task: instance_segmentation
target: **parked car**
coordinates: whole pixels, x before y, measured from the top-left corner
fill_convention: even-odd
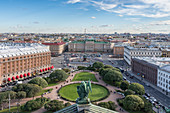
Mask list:
[[[146,82],[146,86],[150,87],[151,86],[147,83]]]
[[[128,83],[132,83],[128,80],[127,81]]]
[[[149,93],[145,93],[146,96],[149,97],[150,97],[150,94]]]

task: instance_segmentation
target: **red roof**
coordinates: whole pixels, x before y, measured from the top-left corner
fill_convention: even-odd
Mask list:
[[[64,42],[59,42],[57,43],[43,43],[41,44],[48,45],[61,45],[66,43]]]

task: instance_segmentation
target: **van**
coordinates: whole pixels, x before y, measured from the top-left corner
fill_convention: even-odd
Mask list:
[[[24,82],[20,81],[17,81],[17,84],[22,84]]]

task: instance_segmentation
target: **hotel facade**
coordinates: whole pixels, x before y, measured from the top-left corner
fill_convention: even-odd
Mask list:
[[[0,85],[3,85],[7,83],[15,81],[20,80],[27,78],[31,76],[34,76],[41,73],[46,72],[55,67],[51,66],[51,53],[48,46],[36,43],[0,43]]]

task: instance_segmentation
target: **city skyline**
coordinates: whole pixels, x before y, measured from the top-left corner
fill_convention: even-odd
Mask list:
[[[0,20],[1,22],[0,31],[1,33],[8,32],[13,32],[20,33],[24,32],[27,33],[31,32],[38,33],[83,33],[85,28],[87,29],[87,33],[112,33],[116,32],[120,33],[124,32],[137,33],[150,33],[148,32],[157,33],[169,33],[170,27],[170,10],[169,6],[170,4],[170,0],[161,0],[163,1],[155,0],[149,0],[151,1],[143,0],[136,0],[138,1],[130,0],[126,1],[110,0],[35,0],[0,0],[0,7],[1,16]]]

